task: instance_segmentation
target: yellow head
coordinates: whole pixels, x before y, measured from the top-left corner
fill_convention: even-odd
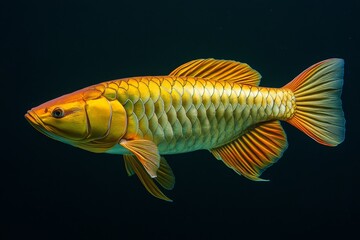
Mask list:
[[[122,105],[116,99],[112,100],[108,99],[104,96],[102,91],[93,86],[60,97],[42,104],[28,111],[25,116],[29,123],[39,131],[49,137],[62,142],[94,152],[104,152],[113,147],[121,138],[125,134],[127,127],[126,112]]]

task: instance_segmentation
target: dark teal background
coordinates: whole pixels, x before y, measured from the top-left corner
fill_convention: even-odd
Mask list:
[[[0,2],[1,32],[0,56],[2,153],[1,160],[1,239],[212,239],[279,238],[340,237],[347,240],[353,234],[357,235],[360,222],[359,172],[360,166],[358,143],[359,133],[359,24],[359,1],[268,1],[264,0],[244,1],[119,1],[10,1]],[[48,100],[89,85],[108,80],[131,76],[167,74],[182,63],[193,59],[209,57],[245,61],[263,75],[262,86],[281,87],[310,65],[327,58],[338,57],[345,59],[345,79],[342,100],[347,123],[346,141],[336,148],[326,147],[318,144],[288,124],[283,123],[290,146],[280,161],[262,175],[271,182],[253,182],[237,175],[206,151],[166,156],[176,176],[175,190],[165,193],[175,201],[168,204],[149,195],[136,177],[127,177],[121,156],[90,153],[52,140],[35,131],[23,117],[27,110]]]

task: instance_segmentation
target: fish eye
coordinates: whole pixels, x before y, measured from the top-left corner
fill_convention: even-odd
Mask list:
[[[51,113],[54,118],[62,118],[64,115],[64,110],[61,108],[57,107],[51,112],[53,113]]]

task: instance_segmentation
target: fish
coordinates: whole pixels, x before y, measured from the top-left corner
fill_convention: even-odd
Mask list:
[[[170,190],[174,188],[175,176],[164,155],[178,154],[200,150],[209,150],[212,155],[238,174],[254,181],[268,181],[259,177],[265,170],[281,158],[288,145],[287,137],[279,121],[286,122],[300,130],[318,143],[328,146],[336,146],[345,140],[345,120],[341,99],[344,71],[344,59],[332,58],[317,63],[306,69],[283,87],[273,88],[259,86],[262,75],[245,63],[229,60],[218,60],[210,58],[193,60],[178,67],[169,74],[162,76],[148,76],[132,77],[102,82],[56,98],[31,109],[25,115],[26,120],[38,131],[53,139],[91,152],[123,155],[126,171],[129,176],[136,174],[148,192],[159,199],[173,201],[159,189]]]

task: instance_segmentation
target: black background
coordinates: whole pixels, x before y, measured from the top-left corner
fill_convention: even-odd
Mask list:
[[[358,150],[359,88],[359,1],[268,1],[264,0],[244,1],[119,1],[2,1],[0,5],[1,27],[0,57],[2,154],[1,159],[1,239],[207,239],[211,238],[232,239],[267,237],[348,237],[356,234],[360,223],[359,188],[358,174],[360,167]],[[282,124],[288,135],[289,147],[280,161],[262,175],[271,182],[252,182],[236,174],[206,151],[171,156],[167,158],[175,173],[177,181],[174,191],[165,193],[175,200],[171,203],[161,201],[148,194],[136,177],[127,177],[121,156],[90,153],[52,140],[35,131],[22,117],[28,109],[55,97],[101,81],[131,76],[167,74],[177,66],[189,60],[209,57],[237,60],[248,63],[263,75],[262,86],[281,87],[312,63],[331,57],[345,58],[345,79],[342,100],[347,123],[346,141],[335,148],[321,146],[286,123]]]

